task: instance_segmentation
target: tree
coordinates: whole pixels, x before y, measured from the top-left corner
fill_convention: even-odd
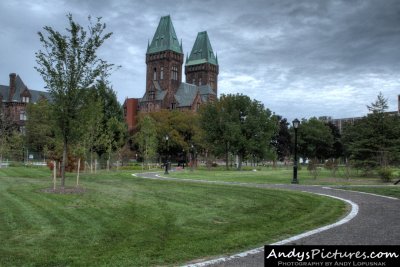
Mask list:
[[[83,107],[84,93],[86,89],[92,86],[99,77],[107,77],[110,69],[114,66],[97,57],[97,51],[113,33],[104,33],[106,25],[101,22],[101,18],[98,18],[94,24],[89,16],[88,32],[80,25],[73,21],[72,15],[68,14],[69,29],[67,28],[67,36],[61,33],[48,26],[43,27],[45,33],[39,32],[38,34],[44,49],[40,50],[36,53],[36,59],[38,66],[34,68],[39,72],[42,77],[51,96],[52,111],[54,115],[55,121],[61,135],[63,144],[63,149],[61,173],[61,186],[65,187],[65,169],[67,158],[67,153],[68,145],[76,139],[79,126],[79,121],[80,113]]]
[[[264,108],[263,104],[244,95],[238,94],[234,95],[222,95],[219,100],[204,107],[201,112],[201,126],[204,131],[206,140],[214,146],[214,153],[219,154],[224,153],[228,168],[228,159],[229,151],[239,156],[238,169],[240,170],[244,158],[249,155],[255,157],[264,158],[268,150],[270,150],[271,138],[276,133],[277,127],[277,122],[269,110]]]
[[[385,167],[391,164],[399,163],[400,159],[400,116],[390,116],[386,111],[388,107],[387,105],[387,101],[380,92],[376,101],[367,107],[371,113],[354,123],[354,125],[349,125],[344,128],[342,140],[348,157],[354,161],[357,167],[361,167],[367,172],[376,167]]]
[[[329,158],[330,154],[332,153],[333,137],[331,130],[325,123],[315,118],[308,119],[310,120],[303,119],[299,127],[298,132],[298,137],[299,155],[305,159],[312,159],[315,163],[319,160],[323,160]]]
[[[8,142],[9,136],[9,120],[1,105],[3,104],[1,102],[0,104],[0,169],[2,166],[2,162],[4,157],[8,154],[9,150],[9,140]]]
[[[144,160],[144,163],[148,165],[149,161],[156,156],[158,142],[157,144],[157,136],[156,125],[154,120],[150,115],[146,115],[140,119],[138,125],[138,131],[136,135],[135,134],[135,139],[138,144],[139,150]]]
[[[291,154],[292,148],[292,138],[291,134],[289,130],[289,123],[288,123],[286,118],[282,118],[281,116],[276,116],[276,118],[279,123],[279,127],[277,135],[273,138],[272,143],[275,148],[277,154],[278,160],[283,161],[289,158]]]
[[[55,140],[56,136],[54,130],[54,120],[51,113],[51,108],[48,100],[43,98],[34,104],[32,103],[28,104],[27,109],[27,115],[28,119],[26,122],[26,130],[25,137],[26,143],[29,149],[38,152],[45,154],[45,151],[53,150],[55,144]]]

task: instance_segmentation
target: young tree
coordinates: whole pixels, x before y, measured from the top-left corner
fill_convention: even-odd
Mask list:
[[[142,116],[138,124],[138,131],[136,135],[135,134],[135,139],[138,144],[139,150],[143,158],[144,163],[148,165],[149,161],[155,157],[157,149],[158,142],[157,141],[157,136],[156,125],[154,120],[151,116],[147,115],[143,117]]]
[[[54,121],[51,115],[51,108],[48,100],[43,98],[35,104],[30,103],[27,107],[27,115],[28,119],[26,122],[26,127],[25,140],[28,148],[37,152],[40,152],[44,154],[47,150],[54,148],[55,144],[55,140],[56,136],[54,130]]]
[[[36,59],[38,66],[34,68],[39,72],[42,77],[51,96],[52,111],[63,142],[63,151],[61,173],[61,186],[65,187],[65,169],[67,158],[67,153],[68,145],[77,138],[77,130],[79,122],[80,113],[83,107],[84,94],[85,90],[94,84],[97,78],[102,77],[106,77],[113,66],[105,61],[97,57],[97,51],[113,33],[104,33],[106,25],[101,22],[101,18],[98,18],[94,24],[89,16],[88,32],[80,25],[74,21],[71,14],[67,14],[69,28],[67,28],[67,36],[61,33],[48,26],[44,26],[44,33],[38,32],[40,40],[44,48],[36,53]]]

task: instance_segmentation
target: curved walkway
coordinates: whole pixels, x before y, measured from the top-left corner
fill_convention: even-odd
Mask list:
[[[400,203],[399,199],[353,191],[340,190],[328,187],[320,186],[292,185],[280,185],[258,184],[231,182],[213,181],[182,179],[161,176],[157,173],[143,173],[136,176],[149,179],[166,180],[171,180],[185,182],[224,184],[253,187],[288,189],[326,195],[335,197],[350,201],[358,206],[358,211],[357,216],[339,225],[317,233],[293,240],[285,240],[285,244],[310,245],[400,245]],[[263,266],[263,250],[256,249],[250,253],[242,253],[232,257],[222,258],[212,261],[190,265],[188,266]]]

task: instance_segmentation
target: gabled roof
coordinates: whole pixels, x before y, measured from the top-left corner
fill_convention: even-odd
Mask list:
[[[147,54],[156,53],[158,52],[170,50],[178,53],[182,53],[182,48],[178,41],[170,16],[161,17],[160,21],[151,43],[148,47]]]
[[[14,102],[22,102],[21,94],[27,89],[31,96],[30,101],[31,103],[35,103],[39,101],[41,97],[43,97],[51,101],[51,97],[49,93],[47,92],[30,89],[27,88],[27,87],[22,80],[18,74],[15,79],[15,91],[14,95],[10,96],[12,97],[11,101]],[[0,85],[0,94],[1,94],[3,98],[3,102],[9,102],[10,86]]]
[[[164,100],[164,99],[166,95],[166,91],[161,89],[160,85],[159,85],[158,81],[153,81],[153,85],[155,96],[155,98],[154,99],[150,99],[149,92],[145,92],[144,96],[140,99],[139,98],[139,102],[153,101],[160,101]]]
[[[185,83],[181,83],[174,97],[177,102],[179,107],[191,106],[192,105],[195,98],[198,93],[198,88],[196,85]]]
[[[201,98],[203,102],[207,102],[209,98],[209,95],[215,95],[216,97],[216,94],[210,86],[210,85],[206,84],[208,85],[203,85],[199,86],[199,91]]]
[[[195,65],[206,63],[215,64],[213,65],[218,65],[218,61],[214,53],[208,36],[207,31],[203,31],[198,33],[196,40],[193,47],[190,55],[186,62],[186,66]]]

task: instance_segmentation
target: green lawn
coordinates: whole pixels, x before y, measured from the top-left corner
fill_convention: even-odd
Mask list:
[[[169,173],[171,177],[187,179],[197,179],[215,181],[240,182],[250,183],[281,184],[287,184],[291,183],[293,175],[293,168],[279,168],[275,169],[271,168],[265,168],[256,171],[248,170],[244,171],[230,170],[228,171],[220,169],[211,171],[203,169],[197,169],[192,172],[188,169]],[[375,184],[383,184],[378,178],[367,178],[361,177],[355,173],[352,173],[352,178],[349,179],[345,178],[342,170],[334,174],[330,171],[324,169],[320,170],[318,177],[315,179],[305,167],[298,172],[299,184],[312,185],[349,185],[358,184],[362,185]]]
[[[184,263],[194,259],[210,257],[227,253],[233,253],[279,240],[335,221],[345,213],[347,207],[341,202],[334,199],[303,193],[232,186],[149,180],[133,177],[130,172],[121,172],[101,173],[97,175],[82,175],[81,184],[88,190],[83,194],[55,194],[45,193],[40,190],[51,187],[50,171],[38,168],[10,168],[0,169],[0,266],[147,266],[174,265]],[[67,184],[74,185],[74,180],[70,174]]]

